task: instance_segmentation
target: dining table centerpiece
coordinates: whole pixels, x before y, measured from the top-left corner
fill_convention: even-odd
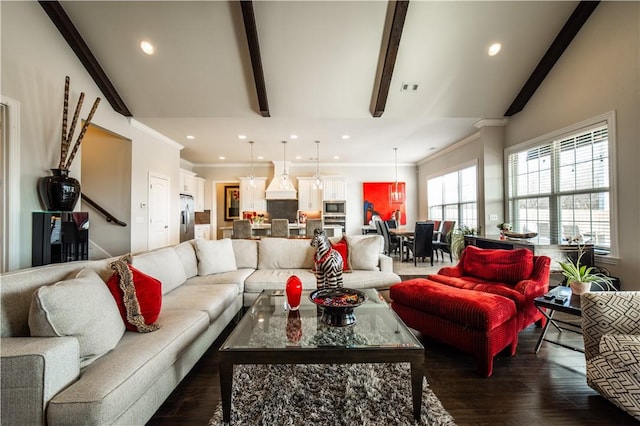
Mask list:
[[[77,125],[85,94],[81,91],[71,122],[68,127],[68,113],[70,78],[66,75],[65,82],[61,137],[60,159],[57,167],[51,169],[52,175],[39,178],[37,183],[38,195],[46,211],[73,211],[81,193],[80,182],[69,175],[69,170],[97,108],[100,101],[99,96],[95,101],[88,116],[85,120],[73,146],[71,144]]]

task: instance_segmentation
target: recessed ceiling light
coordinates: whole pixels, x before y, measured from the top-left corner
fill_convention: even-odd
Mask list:
[[[140,47],[143,52],[149,55],[153,54],[154,52],[154,46],[148,41],[143,41],[140,43]]]
[[[339,160],[340,158],[340,157],[336,155],[337,156],[333,156],[334,161],[335,160]]]
[[[500,43],[494,43],[489,47],[488,52],[489,56],[494,56],[498,54],[501,50],[501,46],[502,47]]]
[[[302,156],[298,155],[294,158],[296,158],[296,160],[301,160],[302,158]]]
[[[292,139],[297,139],[298,137],[299,136],[295,134],[291,134],[290,137]]]
[[[224,160],[227,158],[224,156],[219,156],[218,159],[220,160]]]
[[[191,140],[195,139],[195,136],[191,135],[187,135],[186,138]]]
[[[265,158],[262,156],[258,156],[257,159],[262,160]]]
[[[238,135],[239,140],[240,139],[244,139],[243,140],[247,138],[247,136],[243,134],[242,134]]]
[[[346,134],[344,134],[343,136],[342,134],[342,139],[346,139],[345,140],[350,138],[350,135]]]

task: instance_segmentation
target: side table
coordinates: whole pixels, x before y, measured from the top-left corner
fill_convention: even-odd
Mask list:
[[[580,352],[584,352],[583,349],[570,346],[558,341],[547,339],[546,335],[549,328],[552,324],[560,333],[564,330],[575,333],[582,334],[582,330],[581,325],[558,319],[554,319],[554,313],[558,311],[581,318],[580,296],[574,294],[564,303],[556,302],[555,296],[562,294],[570,293],[569,287],[558,286],[548,292],[555,297],[550,299],[540,296],[534,299],[534,305],[547,319],[546,325],[543,329],[535,348],[535,353],[538,353],[542,343],[544,341],[560,346]]]

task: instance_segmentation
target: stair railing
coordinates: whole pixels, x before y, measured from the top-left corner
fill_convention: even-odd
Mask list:
[[[118,219],[97,203],[83,193],[81,193],[83,203],[86,202],[94,208],[99,212],[105,217],[106,221],[120,226],[126,227],[127,225],[126,223]]]

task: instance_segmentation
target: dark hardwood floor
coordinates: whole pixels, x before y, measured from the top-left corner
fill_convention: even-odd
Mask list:
[[[584,354],[544,342],[538,354],[533,352],[541,329],[531,326],[520,333],[518,351],[513,358],[500,353],[495,359],[492,378],[482,378],[477,375],[472,357],[439,343],[424,338],[426,375],[429,385],[459,425],[591,425],[636,424],[635,420],[600,396],[586,385]],[[147,424],[150,425],[206,425],[220,401],[217,348],[233,327],[229,326]],[[563,331],[561,340],[570,345],[582,345],[582,336]],[[550,330],[548,337],[558,336]]]

